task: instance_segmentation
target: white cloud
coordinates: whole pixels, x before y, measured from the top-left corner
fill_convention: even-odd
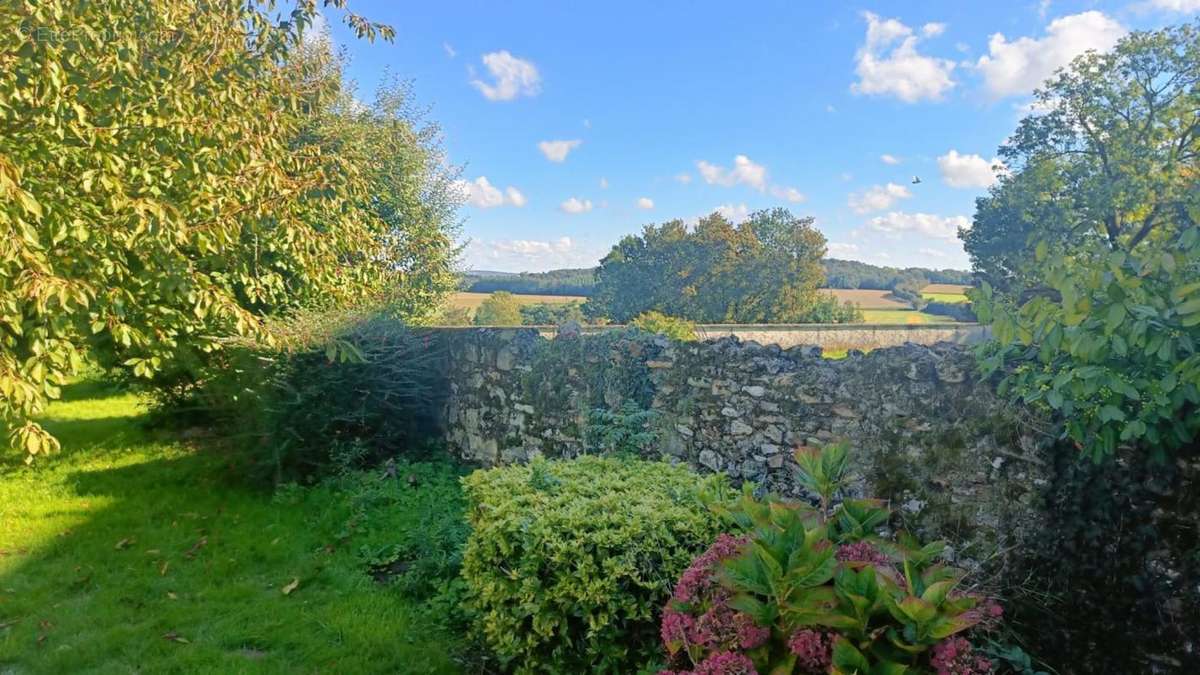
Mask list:
[[[570,214],[578,214],[590,211],[593,207],[593,203],[589,200],[585,199],[581,200],[575,197],[572,197],[562,202],[559,207],[561,211]]]
[[[936,159],[943,180],[947,185],[957,188],[986,188],[996,183],[998,179],[998,173],[1002,173],[1002,169],[998,171],[993,169],[994,166],[1001,166],[999,158],[993,158],[991,162],[976,154],[961,155],[954,149]]]
[[[564,162],[570,152],[582,144],[582,140],[562,140],[542,141],[537,144],[538,148],[549,161],[559,163]]]
[[[720,185],[728,187],[739,183],[748,185],[760,191],[764,190],[766,186],[767,169],[762,165],[757,164],[744,155],[737,155],[734,160],[734,167],[730,169],[715,165],[702,160],[696,163],[698,169],[706,183]]]
[[[479,208],[493,208],[508,205],[522,208],[527,202],[525,197],[516,187],[508,186],[503,192],[497,187],[492,185],[486,176],[480,176],[473,181],[461,180],[455,181],[454,187],[466,202],[472,206]]]
[[[897,165],[901,163],[900,159],[890,154],[882,154],[879,159],[884,163],[890,165]]]
[[[889,182],[885,185],[875,185],[862,192],[851,194],[848,199],[848,206],[857,213],[862,214],[886,209],[892,206],[896,201],[911,197],[911,192],[904,186]]]
[[[944,33],[946,28],[946,24],[941,22],[930,22],[922,25],[922,35],[926,37],[937,37]]]
[[[797,189],[793,187],[782,186],[773,184],[770,188],[770,193],[774,196],[792,203],[800,203],[805,201],[807,197]]]
[[[508,203],[516,207],[522,207],[526,205],[527,201],[525,196],[518,190],[514,187],[510,186],[505,189],[506,198]]]
[[[1200,0],[1150,0],[1142,5],[1147,8],[1179,13],[1200,12]]]
[[[912,234],[942,240],[953,241],[957,239],[957,232],[960,227],[965,229],[970,227],[970,220],[965,216],[941,216],[923,213],[907,213],[894,211],[871,219],[868,224],[874,230],[891,235]]]
[[[836,107],[831,104],[827,104],[825,109],[827,113],[836,113],[837,110]]]
[[[467,243],[464,253],[465,262],[472,268],[479,269],[517,271],[539,271],[567,267],[583,267],[595,265],[603,253],[582,245],[568,237],[562,237],[545,241],[535,240],[473,240]]]
[[[599,187],[602,189],[606,189],[609,187],[609,183],[605,177],[601,177],[599,181]]]
[[[476,78],[470,82],[489,100],[496,101],[512,100],[520,96],[533,96],[539,93],[541,81],[539,73],[533,63],[513,56],[506,50],[485,54],[481,60],[495,83],[488,83]]]
[[[693,178],[691,174],[685,172],[685,173],[676,174],[675,179],[676,181],[682,184],[688,184],[692,182]]]
[[[949,257],[947,253],[939,250],[927,247],[918,248],[918,252],[927,256],[940,259]]]
[[[1046,35],[1041,38],[1020,37],[1010,42],[1002,33],[994,33],[989,40],[989,54],[978,59],[974,67],[982,74],[989,93],[998,98],[1010,95],[1029,94],[1059,68],[1068,64],[1072,59],[1088,50],[1105,51],[1112,47],[1126,33],[1126,29],[1115,20],[1098,11],[1094,10],[1055,19],[1047,26]]]
[[[643,209],[649,210],[654,208],[654,204],[653,200],[647,197],[642,197],[637,200],[637,204],[638,208]]]
[[[856,55],[858,81],[852,84],[851,89],[854,93],[872,95],[892,95],[905,102],[911,103],[926,99],[939,101],[955,84],[951,77],[955,62],[924,55],[917,51],[917,44],[922,39],[914,34],[912,29],[896,19],[882,19],[872,12],[863,12],[867,25],[866,39]],[[924,26],[923,33],[925,37],[937,36],[944,28],[944,24],[931,23]]]
[[[744,221],[749,216],[749,209],[745,203],[735,204],[723,204],[716,207],[713,210],[734,224]]]
[[[592,125],[590,119],[586,118],[582,121],[583,126],[588,129],[591,129]]]
[[[852,243],[830,242],[827,245],[827,253],[830,257],[855,255],[860,251],[860,247]]]
[[[457,52],[452,45],[447,42],[443,42],[442,46],[445,52],[450,58],[454,58],[457,56]]]

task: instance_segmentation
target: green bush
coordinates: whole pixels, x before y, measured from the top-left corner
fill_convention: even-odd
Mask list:
[[[444,394],[440,342],[429,335],[414,331],[384,310],[302,315],[270,324],[271,342],[235,342],[200,362],[176,364],[156,391],[160,412],[173,419],[185,418],[214,428],[246,452],[245,473],[252,478],[312,481],[336,465],[351,467],[371,465],[387,457],[424,455],[437,424],[437,413]]]
[[[584,456],[572,461],[536,461],[529,465],[477,471],[463,480],[468,504],[467,517],[473,529],[464,554],[463,575],[468,587],[467,601],[483,637],[502,662],[519,672],[631,672],[654,655],[657,632],[656,613],[669,596],[675,577],[717,536],[718,520],[701,504],[700,495],[725,485],[723,476],[700,477],[685,468],[661,463]]]
[[[667,315],[657,311],[648,311],[640,314],[631,321],[630,325],[643,331],[663,335],[677,341],[694,341],[698,340],[695,322],[684,319]]]

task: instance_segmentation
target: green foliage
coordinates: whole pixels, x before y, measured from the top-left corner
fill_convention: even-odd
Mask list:
[[[1014,173],[982,200],[975,226],[964,237],[978,268],[1001,281],[1001,286],[985,285],[971,295],[980,320],[992,324],[996,342],[982,352],[984,372],[1004,372],[1002,387],[1018,398],[1062,415],[1066,436],[1096,461],[1112,456],[1119,446],[1146,446],[1157,459],[1193,439],[1200,428],[1200,231],[1200,136],[1195,112],[1200,106],[1200,28],[1186,26],[1125,37],[1111,53],[1082,55],[1037,93],[1044,112],[1025,118],[1001,153]],[[1024,246],[1013,242],[1025,235]]]
[[[657,442],[659,435],[654,425],[659,419],[659,412],[642,408],[635,401],[626,400],[617,412],[602,408],[593,409],[589,414],[588,424],[584,432],[585,441],[590,449],[599,454],[629,457],[639,457]]]
[[[838,299],[830,294],[819,294],[812,307],[803,319],[807,323],[863,323],[866,316],[857,304],[849,301],[839,303]]]
[[[858,261],[831,259],[822,260],[828,288],[849,289],[894,290],[898,285],[906,284],[920,288],[932,283],[957,284],[968,285],[972,284],[972,273],[963,271],[950,269],[937,270],[916,267],[910,268],[898,268],[872,265]]]
[[[717,475],[702,479],[685,468],[658,463],[586,456],[573,461],[544,462],[476,472],[463,480],[469,505],[467,517],[473,529],[464,557],[463,576],[468,586],[468,603],[477,614],[478,628],[501,661],[518,672],[630,672],[652,655],[657,611],[669,594],[672,581],[716,534],[716,520],[701,504],[698,494],[725,481]]]
[[[521,324],[526,325],[548,325],[557,326],[569,322],[584,323],[585,319],[581,304],[577,301],[563,303],[540,303],[521,305],[519,309],[521,316]]]
[[[415,456],[425,453],[445,390],[439,365],[444,344],[427,334],[417,333],[386,312],[307,313],[289,320],[271,322],[271,347],[257,342],[228,347],[184,376],[172,374],[173,387],[159,389],[162,411],[176,418],[191,413],[233,439],[248,460],[244,470],[251,479],[312,480],[340,463],[358,467],[397,455]]]
[[[715,510],[744,534],[738,540],[721,539],[682,576],[664,616],[662,635],[673,665],[687,670],[728,651],[746,655],[758,672],[785,675],[796,673],[940,673],[934,649],[948,639],[997,617],[999,607],[961,590],[965,572],[936,562],[945,546],[941,541],[923,546],[903,532],[895,541],[884,541],[876,532],[889,518],[888,511],[875,500],[847,500],[831,513],[826,502],[846,481],[846,447],[830,446],[823,451],[798,452],[802,483],[823,497],[820,510],[801,502],[785,502],[771,496],[759,500],[747,484],[739,502],[716,501]]]
[[[648,311],[640,314],[630,321],[629,325],[640,330],[650,333],[663,335],[673,340],[682,341],[694,341],[698,339],[694,322],[679,318],[666,315],[656,311]]]
[[[412,462],[402,458],[388,462],[381,471],[346,471],[323,481],[321,488],[340,495],[339,510],[345,521],[337,537],[357,545],[357,555],[363,570],[379,582],[395,588],[402,596],[427,607],[426,616],[446,628],[464,629],[467,623],[460,607],[464,584],[460,576],[463,551],[470,529],[464,518],[466,504],[459,481],[463,474],[461,469],[446,462]]]
[[[327,49],[303,48],[302,34],[318,14],[314,0],[301,0],[288,13],[254,2],[211,3],[188,0],[105,3],[19,0],[0,11],[0,16],[0,229],[0,420],[12,430],[10,440],[31,457],[55,448],[55,441],[32,421],[88,356],[141,377],[156,376],[178,359],[201,359],[231,336],[262,335],[262,318],[313,305],[345,305],[386,294],[418,314],[453,281],[448,272],[454,202],[433,133],[413,125],[397,89],[386,89],[374,106],[358,112]],[[394,32],[351,14],[343,18],[360,36],[390,38]],[[324,0],[327,7],[342,8],[345,0]]]
[[[723,323],[800,322],[814,305],[823,276],[820,261],[825,252],[825,239],[812,225],[812,218],[797,218],[784,209],[758,211],[736,226],[717,213],[701,219],[693,230],[680,219],[646,227],[641,236],[625,236],[602,261],[596,273],[597,284],[585,308],[592,316],[605,316],[617,322],[627,322],[643,312],[653,310],[699,322]]]
[[[522,314],[520,305],[510,292],[504,291],[497,291],[488,296],[477,309],[474,318],[474,323],[478,326],[517,326],[522,324]]]
[[[518,274],[486,272],[471,272],[464,275],[463,289],[472,292],[491,293],[497,291],[506,291],[519,294],[583,296],[591,295],[595,282],[593,268],[571,269],[569,268],[536,273],[524,272]]]

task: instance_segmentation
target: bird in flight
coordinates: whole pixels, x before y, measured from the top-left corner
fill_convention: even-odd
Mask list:
[[[913,184],[919,184],[923,181],[917,176],[913,176],[911,182]]]

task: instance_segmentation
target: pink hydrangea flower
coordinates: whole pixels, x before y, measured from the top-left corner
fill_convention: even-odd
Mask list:
[[[739,613],[735,618],[735,623],[737,627],[737,633],[738,643],[742,649],[754,649],[763,645],[770,639],[771,633],[770,629],[758,626],[749,615]]]
[[[697,666],[692,675],[758,675],[752,661],[744,655],[731,652],[717,652],[712,654]]]
[[[701,591],[716,584],[712,574],[717,563],[736,555],[744,544],[748,541],[748,537],[736,537],[723,533],[716,540],[705,552],[694,560],[692,564],[681,576],[674,590],[673,599],[678,602],[687,603],[696,600]]]
[[[973,646],[965,639],[960,637],[946,639],[934,646],[931,657],[931,664],[934,668],[937,675],[985,675],[993,672],[992,663],[982,656],[973,653]]]
[[[880,565],[890,564],[889,557],[868,541],[860,541],[850,544],[845,544],[838,547],[835,556],[838,561],[845,562],[862,562]]]
[[[832,638],[828,633],[807,629],[802,629],[793,634],[788,642],[789,650],[797,656],[797,665],[807,672],[816,673],[826,673],[832,662]]]

